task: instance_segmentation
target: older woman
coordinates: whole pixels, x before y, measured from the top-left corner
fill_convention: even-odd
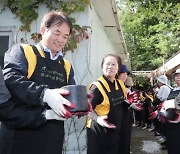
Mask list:
[[[89,114],[89,118],[87,124],[87,153],[90,154],[117,154],[118,150],[119,142],[119,134],[121,125],[122,109],[122,104],[123,104],[126,97],[126,89],[122,81],[116,79],[116,76],[121,66],[121,60],[119,56],[111,54],[108,54],[103,58],[101,66],[103,71],[103,75],[98,78],[97,81],[93,82],[90,86],[90,93],[94,96],[90,101],[92,105],[93,109],[93,112]]]

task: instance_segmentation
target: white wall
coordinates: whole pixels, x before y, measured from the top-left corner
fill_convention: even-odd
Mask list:
[[[0,26],[6,26],[6,27],[10,26],[14,26],[15,28],[14,36],[13,39],[13,43],[20,43],[21,38],[24,38],[28,41],[25,43],[34,44],[35,44],[33,40],[31,38],[31,34],[37,32],[39,33],[40,31],[40,26],[41,20],[43,15],[48,12],[47,8],[45,6],[41,5],[40,4],[40,8],[38,10],[39,15],[37,20],[32,22],[31,27],[31,32],[27,33],[19,31],[19,29],[21,25],[21,23],[19,19],[15,17],[15,15],[9,10],[11,9],[6,8],[6,10],[1,14],[0,15]],[[0,8],[1,9],[3,5],[1,3]]]
[[[91,39],[85,40],[78,45],[78,49],[73,53],[68,52],[65,58],[71,61],[73,65],[75,72],[76,80],[78,84],[81,84],[88,85],[93,81],[95,81],[101,74],[102,76],[101,65],[100,67],[101,63],[103,57],[107,54],[111,53],[115,53],[114,49],[113,49],[112,45],[107,37],[101,24],[92,6],[92,10],[91,8],[86,9],[84,13],[78,15],[77,22],[81,25],[86,25],[90,26],[92,31],[89,35]]]

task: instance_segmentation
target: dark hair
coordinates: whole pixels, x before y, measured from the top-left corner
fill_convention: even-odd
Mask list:
[[[123,73],[128,73],[126,74],[130,75],[130,73],[126,66],[127,65],[124,65],[122,64],[118,72],[118,74]]]
[[[118,71],[119,69],[120,68],[122,64],[121,59],[118,55],[112,54],[108,54],[104,56],[101,63],[101,67],[102,69],[105,59],[105,58],[109,57],[113,57],[116,58],[116,59],[118,63]]]
[[[67,23],[70,29],[70,35],[72,31],[72,24],[66,13],[61,11],[53,11],[51,12],[50,12],[44,15],[44,16],[41,23],[41,27],[44,26],[47,28],[49,28],[53,26],[54,25],[60,25],[65,22],[66,23]]]

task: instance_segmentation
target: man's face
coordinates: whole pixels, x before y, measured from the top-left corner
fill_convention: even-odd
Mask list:
[[[45,46],[51,50],[52,54],[56,55],[56,53],[62,50],[66,44],[67,43],[70,32],[70,29],[67,23],[63,23],[60,25],[53,25],[52,27],[48,28],[47,28],[43,26],[41,27],[42,41]]]

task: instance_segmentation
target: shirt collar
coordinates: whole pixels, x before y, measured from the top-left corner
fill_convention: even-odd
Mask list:
[[[55,60],[58,59],[59,56],[63,57],[61,56],[63,56],[62,51],[60,51],[55,55],[57,56],[53,57],[50,49],[48,49],[41,41],[42,45],[43,51],[50,53],[50,58],[51,60]]]
[[[176,87],[172,90],[176,91],[174,90],[180,90],[180,86]]]

